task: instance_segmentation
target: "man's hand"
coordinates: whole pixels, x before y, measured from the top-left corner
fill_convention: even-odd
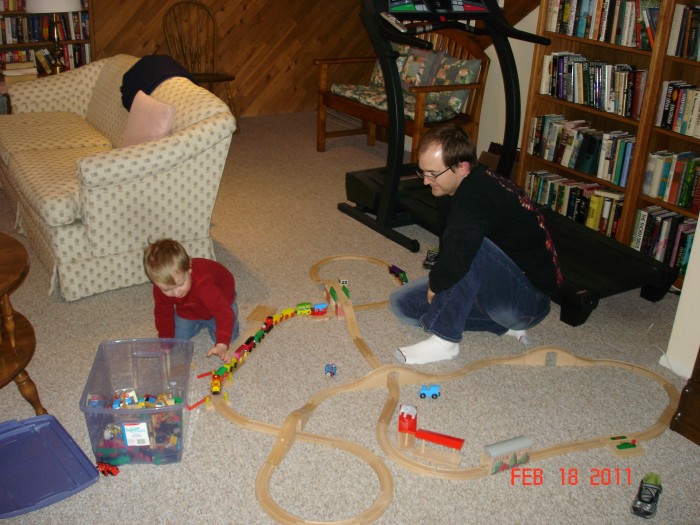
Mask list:
[[[210,349],[207,354],[207,357],[210,357],[212,355],[216,355],[220,357],[224,363],[228,364],[231,362],[231,358],[228,346],[222,343],[218,343]]]
[[[435,293],[429,288],[428,287],[427,296],[427,301],[430,305],[431,304],[433,297],[434,299]]]

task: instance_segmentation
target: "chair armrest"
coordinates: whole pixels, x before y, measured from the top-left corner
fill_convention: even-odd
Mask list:
[[[43,77],[27,82],[23,82],[10,86],[9,93],[11,97],[13,113],[48,112],[64,111],[76,113],[85,119],[93,90],[105,61],[101,60],[61,74]]]
[[[329,87],[328,72],[329,66],[373,63],[376,59],[376,57],[346,57],[342,58],[336,58],[314,59],[313,63],[320,66],[317,85],[319,96],[327,92]]]
[[[477,90],[486,87],[481,83],[472,83],[468,84],[455,84],[435,86],[409,86],[408,91],[415,94],[424,93],[449,92],[454,91]]]

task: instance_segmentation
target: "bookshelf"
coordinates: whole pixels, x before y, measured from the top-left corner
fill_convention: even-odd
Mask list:
[[[0,62],[3,66],[8,61],[22,62],[35,61],[40,74],[48,74],[36,58],[37,52],[45,49],[50,52],[54,46],[49,33],[51,15],[41,14],[29,14],[25,12],[23,0],[0,0]],[[59,42],[64,48],[64,61],[68,69],[84,65],[92,61],[93,51],[92,10],[89,0],[82,0],[82,10],[78,12],[65,12],[59,13],[62,36]]]
[[[600,234],[610,236],[626,246],[632,245],[637,234],[639,210],[656,205],[663,212],[675,212],[683,222],[697,220],[698,214],[689,207],[683,207],[662,198],[646,194],[645,179],[649,154],[663,150],[671,152],[693,151],[700,157],[700,139],[656,125],[658,109],[665,81],[681,79],[700,88],[700,62],[677,56],[666,55],[677,2],[664,1],[654,3],[659,6],[653,45],[636,44],[629,38],[626,46],[608,41],[600,28],[596,40],[589,26],[578,36],[559,31],[564,29],[552,19],[552,4],[564,4],[571,0],[541,0],[537,33],[552,40],[549,46],[535,45],[521,144],[521,159],[516,176],[516,183],[527,189],[532,182],[531,172],[548,172],[572,181],[597,186],[606,191],[619,193],[623,197],[614,228],[599,229]],[[608,134],[617,130],[632,138],[624,179],[603,175],[598,171],[582,170],[571,164],[565,165],[541,155],[542,149],[537,151],[535,144],[544,140],[537,128],[537,117],[544,115],[562,115],[565,121],[583,120],[589,128]],[[576,63],[576,55],[582,55],[590,69],[594,63],[631,65],[638,75],[642,70],[646,76],[642,96],[635,100],[635,87],[632,81],[624,95],[618,91],[616,101],[620,105],[620,96],[632,97],[626,110],[603,104],[590,105],[595,97],[593,87],[589,87],[591,95],[586,100],[585,88],[575,88],[575,79],[586,78],[577,65],[560,69],[560,75],[571,70],[571,87],[566,90],[568,77],[561,77],[555,87],[551,77],[558,64]],[[606,5],[621,4],[623,0],[577,0],[584,5],[601,5],[596,17],[600,20]],[[605,149],[601,157],[599,149],[597,160],[603,163]],[[637,1],[643,7],[651,2]],[[555,91],[563,85],[564,92]],[[673,266],[668,256],[666,264]],[[597,139],[587,138],[592,143]]]

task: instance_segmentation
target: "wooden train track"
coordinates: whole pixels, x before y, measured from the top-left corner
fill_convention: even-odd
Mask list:
[[[550,346],[540,347],[510,358],[494,358],[473,362],[458,370],[443,374],[425,374],[399,364],[382,365],[362,338],[354,310],[385,307],[387,301],[355,306],[348,297],[338,293],[338,300],[343,309],[348,332],[360,353],[373,369],[360,379],[323,390],[315,394],[300,408],[291,412],[280,426],[253,420],[242,415],[217,396],[213,398],[213,405],[219,413],[232,422],[244,428],[275,435],[276,440],[256,479],[256,496],[262,508],[277,522],[288,524],[310,524],[331,523],[344,525],[370,523],[377,520],[388,508],[393,498],[394,482],[390,472],[381,458],[367,448],[346,440],[305,432],[304,428],[316,409],[326,400],[338,394],[373,389],[386,389],[387,397],[376,425],[377,440],[384,453],[402,467],[421,474],[446,479],[468,480],[487,476],[491,473],[487,464],[461,469],[440,467],[416,460],[397,448],[390,437],[389,426],[397,409],[401,386],[446,381],[464,377],[484,368],[504,365],[610,367],[621,368],[644,376],[660,384],[665,390],[669,399],[668,404],[653,425],[639,432],[613,434],[562,443],[530,451],[530,462],[560,455],[602,447],[615,450],[613,436],[625,435],[628,440],[644,441],[656,438],[668,427],[679,400],[679,394],[674,385],[659,375],[645,368],[617,360],[580,358],[561,348]],[[351,518],[332,522],[309,521],[285,511],[272,497],[270,491],[272,476],[297,440],[346,451],[365,462],[374,470],[379,482],[379,493],[369,507]],[[388,268],[389,264],[378,259],[355,255],[343,255],[320,260],[310,270],[310,278],[326,287],[337,286],[337,282],[322,279],[319,272],[324,265],[341,260],[352,260],[371,263]],[[252,333],[258,329],[257,321],[262,322],[266,316],[274,314],[275,309],[259,305],[249,317]]]

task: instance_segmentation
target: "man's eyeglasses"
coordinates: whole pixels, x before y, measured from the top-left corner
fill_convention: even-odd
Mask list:
[[[454,168],[454,166],[450,166],[441,172],[437,174],[433,174],[429,172],[425,172],[421,169],[419,167],[416,171],[417,176],[422,179],[426,179],[430,181],[432,181],[436,179],[441,175]]]

